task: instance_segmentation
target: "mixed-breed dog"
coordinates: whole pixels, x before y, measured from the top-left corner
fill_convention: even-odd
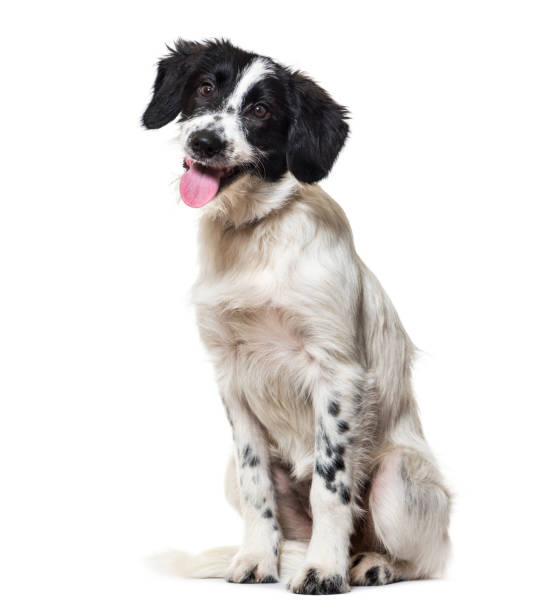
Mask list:
[[[235,454],[227,469],[226,495],[244,519],[244,538],[240,547],[211,550],[185,561],[184,573],[189,576],[223,576],[232,583],[274,582],[287,575],[290,591],[303,594],[344,593],[353,585],[376,585],[440,575],[448,558],[450,495],[424,437],[410,379],[414,348],[382,286],[356,254],[351,230],[343,210],[315,183],[328,175],[348,135],[347,112],[308,76],[219,39],[200,43],[179,40],[159,62],[151,100],[142,118],[145,128],[159,128],[178,118],[185,171],[180,182],[181,197],[188,206],[201,208],[199,273],[193,292],[201,337],[213,360],[220,393],[233,434]]]

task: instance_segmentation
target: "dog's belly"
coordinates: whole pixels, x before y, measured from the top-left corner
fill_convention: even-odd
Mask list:
[[[308,477],[312,472],[314,453],[314,416],[305,386],[314,362],[307,351],[297,323],[291,313],[276,307],[230,310],[215,306],[202,305],[198,307],[198,324],[202,338],[213,359],[222,392],[225,385],[233,392],[245,397],[250,408],[264,427],[269,438],[272,454],[291,466],[297,478]]]

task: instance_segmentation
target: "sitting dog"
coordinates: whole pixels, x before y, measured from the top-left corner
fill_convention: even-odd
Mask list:
[[[233,433],[235,453],[227,473],[227,496],[244,518],[244,540],[238,552],[225,555],[220,568],[214,565],[215,550],[201,558],[202,576],[223,574],[231,582],[276,582],[294,540],[307,548],[287,586],[297,594],[345,593],[353,585],[381,585],[401,580],[431,577],[442,572],[449,550],[450,497],[423,434],[410,379],[414,348],[381,285],[356,254],[351,230],[342,209],[315,183],[327,176],[348,135],[347,112],[312,80],[265,57],[242,50],[225,41],[188,42],[180,40],[159,63],[151,100],[142,118],[145,128],[159,128],[179,117],[185,171],[180,182],[180,194],[187,205],[203,209],[200,228],[200,271],[193,293],[201,337],[212,357],[220,393]]]

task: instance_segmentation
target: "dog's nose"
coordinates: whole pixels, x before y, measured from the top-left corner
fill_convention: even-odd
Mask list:
[[[191,137],[190,146],[192,150],[199,158],[206,159],[210,158],[221,152],[224,148],[225,144],[223,140],[214,132],[207,130],[200,130]]]

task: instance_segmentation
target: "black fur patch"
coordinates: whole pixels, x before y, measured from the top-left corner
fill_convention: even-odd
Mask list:
[[[240,579],[239,583],[254,583],[256,582],[255,569],[252,569],[245,574],[242,579]]]
[[[341,484],[340,486],[339,484],[339,496],[341,500],[342,503],[346,505],[350,503],[351,499],[351,494],[350,489],[346,486]]]
[[[299,181],[310,183],[318,181],[329,173],[346,139],[349,130],[345,108],[336,104],[328,94],[312,80],[298,72],[294,72],[268,58],[262,58],[272,70],[252,87],[244,99],[241,109],[227,108],[227,112],[238,112],[246,138],[252,146],[260,152],[261,163],[242,167],[241,171],[259,175],[269,181],[276,181],[289,169]],[[165,57],[160,60],[154,85],[152,98],[142,118],[143,125],[149,129],[160,128],[179,116],[184,120],[206,112],[218,115],[232,92],[245,68],[259,56],[236,47],[226,40],[213,40],[202,43],[178,40]],[[260,101],[270,110],[264,119],[259,119],[249,110]],[[214,94],[206,97],[199,94],[200,86],[205,80],[214,85]]]
[[[268,519],[273,517],[273,514],[271,509],[270,508],[266,508],[262,515],[263,517]]]
[[[328,406],[328,411],[330,415],[334,416],[338,416],[340,412],[340,406],[338,402],[336,401],[331,401]]]
[[[329,172],[348,135],[347,112],[345,108],[337,105],[325,91],[310,79],[297,72],[292,75],[295,88],[295,101],[298,109],[296,120],[293,124],[289,137],[287,161],[290,170],[298,180],[308,183],[315,182],[325,177]]]
[[[338,432],[342,434],[343,433],[347,432],[349,430],[349,426],[348,422],[344,421],[340,420],[342,421],[338,421],[337,426]]]
[[[318,453],[315,466],[315,471],[324,481],[326,488],[332,492],[336,492],[336,487],[332,484],[338,471],[344,471],[346,466],[343,457],[346,448],[340,444],[333,444],[326,431],[321,418],[318,423],[317,440],[318,449],[323,450],[323,454],[328,458],[322,458],[320,453]]]
[[[375,586],[379,584],[379,570],[380,570],[379,566],[374,566],[368,570],[365,574],[365,586]]]
[[[242,467],[255,467],[259,465],[260,461],[259,457],[253,453],[251,448],[248,444],[243,448],[241,460],[242,458]]]
[[[260,583],[274,583],[278,582],[276,578],[275,577],[271,575],[266,575],[262,580],[261,578]]]

